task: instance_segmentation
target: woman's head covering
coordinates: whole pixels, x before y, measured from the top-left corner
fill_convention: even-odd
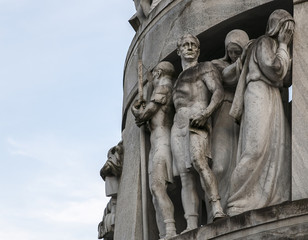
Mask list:
[[[294,20],[292,16],[285,10],[281,9],[277,9],[279,10],[275,10],[269,17],[267,25],[266,34],[266,35],[271,36],[275,36],[279,31],[285,22],[290,21],[294,22]]]
[[[238,29],[236,29],[231,31],[227,34],[227,35],[225,39],[225,55],[223,59],[224,60],[230,62],[231,60],[229,56],[228,57],[228,52],[227,50],[228,46],[230,43],[234,43],[236,44],[243,49],[249,41],[249,38],[246,32],[242,30]]]

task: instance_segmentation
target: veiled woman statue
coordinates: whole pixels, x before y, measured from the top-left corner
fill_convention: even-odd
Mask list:
[[[245,55],[245,49],[249,41],[247,33],[239,29],[235,29],[228,33],[225,39],[225,55],[222,59],[213,60],[212,62],[222,74],[222,78],[225,95],[224,100],[220,108],[215,113],[213,116],[212,149],[213,164],[212,169],[217,179],[219,192],[223,209],[226,210],[226,206],[229,190],[229,184],[232,173],[236,164],[236,157],[239,133],[239,126],[229,114],[233,100],[235,91]]]
[[[290,169],[291,165],[290,156],[290,130],[285,116],[281,98],[280,89],[287,83],[286,78],[290,62],[289,46],[292,39],[294,28],[294,21],[291,15],[287,11],[279,9],[275,11],[270,15],[267,26],[266,34],[257,39],[250,47],[247,52],[247,56],[239,80],[230,114],[237,119],[241,121],[237,159],[237,164],[231,176],[230,195],[228,202],[227,211],[230,216],[235,215],[253,209],[262,208],[271,205],[277,204],[290,199]]]

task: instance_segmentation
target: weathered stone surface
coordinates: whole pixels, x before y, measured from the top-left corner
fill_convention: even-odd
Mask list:
[[[294,18],[296,23],[293,44],[293,74],[292,97],[292,199],[294,200],[308,197],[308,189],[307,185],[308,181],[308,136],[308,97],[307,99],[308,87],[308,46],[307,42],[308,36],[307,18],[308,12],[308,1],[298,1],[294,1]]]
[[[230,240],[237,239],[245,240],[274,239],[308,239],[308,199],[304,199],[292,202],[287,202],[282,204],[260,209],[249,211],[227,219],[223,219],[208,225],[171,239],[173,240],[193,240],[226,239]]]

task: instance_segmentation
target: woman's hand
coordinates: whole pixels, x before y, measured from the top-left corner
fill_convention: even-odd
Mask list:
[[[278,41],[279,43],[287,46],[291,41],[293,36],[294,30],[294,22],[290,21],[288,21],[284,23],[279,32],[278,37]]]

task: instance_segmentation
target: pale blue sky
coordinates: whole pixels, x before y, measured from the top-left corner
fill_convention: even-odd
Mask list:
[[[133,1],[113,0],[0,0],[0,159],[1,163],[0,174],[0,240],[90,240],[97,239],[97,225],[101,220],[106,201],[104,197],[104,184],[99,175],[99,171],[105,161],[108,149],[117,144],[121,135],[122,83],[125,57],[134,32],[127,20],[135,13]]]

